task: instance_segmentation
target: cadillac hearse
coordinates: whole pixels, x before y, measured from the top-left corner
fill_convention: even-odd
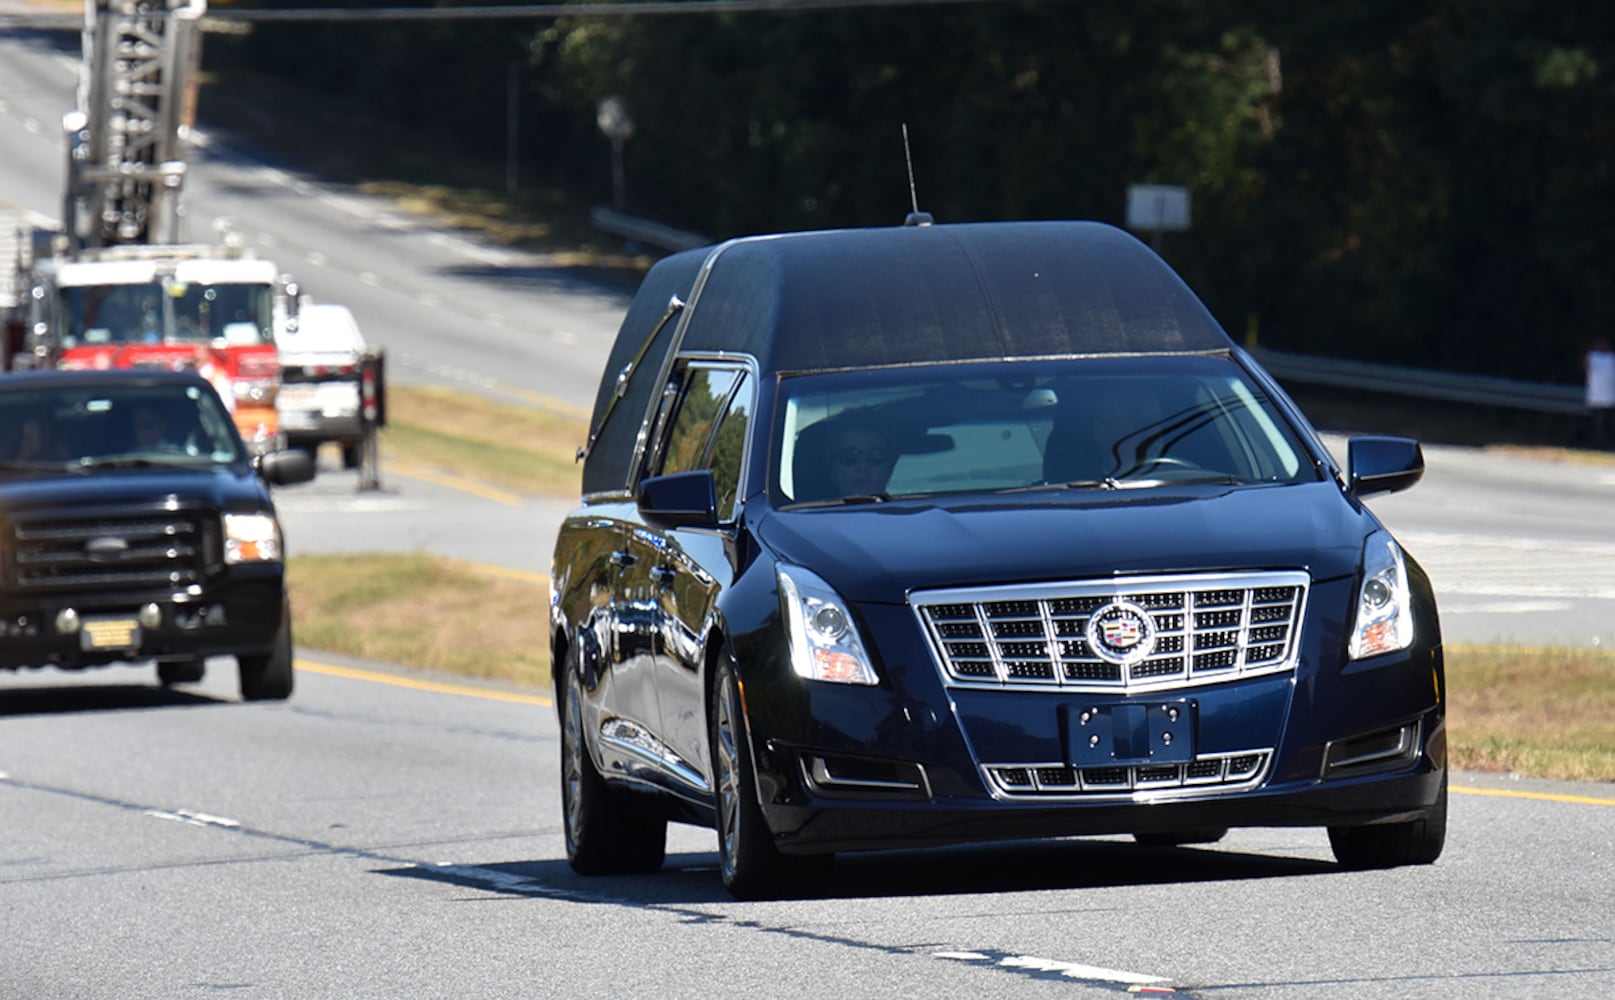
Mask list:
[[[742,238],[665,257],[648,272],[626,315],[601,382],[582,459],[582,499],[557,534],[553,561],[550,640],[562,734],[562,792],[568,860],[579,873],[645,872],[661,866],[668,821],[715,827],[723,883],[741,899],[813,891],[837,852],[997,840],[1125,834],[1151,845],[1217,841],[1231,826],[1325,827],[1337,861],[1350,868],[1432,863],[1442,851],[1446,827],[1445,690],[1437,608],[1427,575],[1365,505],[1364,498],[1413,486],[1425,469],[1419,444],[1403,437],[1352,437],[1340,464],[1293,402],[1154,251],[1120,229],[1086,221],[901,226]]]

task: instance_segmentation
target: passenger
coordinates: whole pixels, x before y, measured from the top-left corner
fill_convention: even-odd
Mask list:
[[[170,438],[166,420],[160,408],[148,403],[136,403],[134,409],[133,423],[135,431],[135,442],[137,450],[165,450],[176,449],[182,446]]]
[[[66,450],[55,438],[50,429],[42,419],[30,418],[21,424],[13,459],[20,462],[44,462],[65,460]]]

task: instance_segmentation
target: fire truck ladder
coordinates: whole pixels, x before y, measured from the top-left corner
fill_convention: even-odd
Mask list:
[[[185,173],[182,133],[193,123],[201,42],[200,19],[206,11],[206,0],[86,0],[86,23],[78,109],[63,118],[68,140],[68,166],[63,219],[68,234],[87,247],[177,242],[181,212],[180,193]],[[82,234],[79,225],[81,205],[84,224]]]

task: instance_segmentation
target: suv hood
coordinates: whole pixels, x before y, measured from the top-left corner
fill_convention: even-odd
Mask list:
[[[148,468],[117,470],[99,470],[92,474],[67,474],[55,469],[43,472],[0,470],[0,510],[17,510],[58,505],[88,507],[99,505],[137,504],[153,505],[169,494],[223,509],[272,509],[268,492],[255,472],[246,466],[218,466],[199,469],[169,468]]]
[[[911,590],[1155,573],[1269,569],[1309,570],[1315,582],[1356,573],[1365,537],[1381,526],[1367,510],[1345,498],[1332,482],[1232,489],[1213,495],[1161,490],[1095,494],[1046,494],[895,501],[854,507],[828,507],[772,511],[755,526],[756,537],[779,558],[811,569],[853,602],[903,603]]]

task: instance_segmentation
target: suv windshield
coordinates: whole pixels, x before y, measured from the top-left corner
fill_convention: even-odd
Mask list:
[[[11,468],[48,465],[86,468],[122,465],[231,463],[244,460],[228,415],[211,389],[179,384],[146,384],[14,389],[0,393],[0,464]]]
[[[1229,357],[1156,356],[913,367],[797,376],[782,379],[770,478],[776,502],[805,503],[929,494],[1051,488],[1123,488],[1186,482],[1241,484],[1313,481],[1319,476],[1297,436],[1259,387]]]

